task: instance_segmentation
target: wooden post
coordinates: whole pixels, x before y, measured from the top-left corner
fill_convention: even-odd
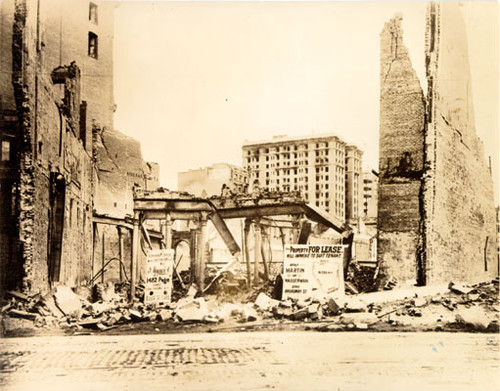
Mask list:
[[[104,268],[105,262],[105,231],[103,228],[102,237],[102,243],[101,266],[101,282],[104,283],[104,276],[105,272]]]
[[[190,241],[190,283],[192,283],[196,281],[196,276],[197,254],[197,230],[195,229],[190,229],[190,236],[191,234]]]
[[[123,273],[122,269],[123,261],[124,251],[123,234],[122,229],[119,225],[117,228],[118,232],[119,244],[119,263],[120,261],[119,268],[119,274],[120,282],[124,281],[123,280]]]
[[[262,234],[261,247],[261,251],[262,261],[264,269],[264,277],[266,282],[269,281],[269,268],[268,266],[269,262],[266,250],[266,243],[269,243],[269,247],[271,244],[268,237],[266,229],[263,227],[261,228]]]
[[[250,257],[249,240],[250,232],[251,220],[249,219],[245,219],[244,236],[245,259],[246,263],[247,271],[247,285],[249,288],[252,284],[252,279],[251,264]]]
[[[92,280],[95,274],[95,252],[97,244],[98,235],[97,228],[97,223],[95,222],[93,222],[93,238],[92,257]]]
[[[129,297],[130,302],[133,302],[135,295],[135,286],[137,277],[136,273],[137,269],[138,258],[139,236],[139,212],[134,212],[133,230],[132,237],[132,249],[131,270],[130,293],[130,299]]]
[[[205,251],[207,236],[207,214],[202,212],[201,215],[199,233],[199,239],[197,245],[198,255],[197,276],[196,281],[200,292],[203,292],[204,288],[205,271],[206,255]]]
[[[165,221],[165,227],[164,238],[166,249],[168,249],[172,248],[172,221],[170,213],[167,213],[167,217]]]
[[[253,280],[254,285],[258,284],[259,278],[259,268],[260,258],[261,236],[261,229],[260,227],[259,220],[256,220],[254,226],[254,282]]]

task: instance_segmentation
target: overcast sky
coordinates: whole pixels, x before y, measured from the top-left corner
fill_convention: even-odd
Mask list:
[[[177,188],[177,172],[223,162],[241,165],[241,146],[244,140],[259,140],[282,134],[297,136],[315,133],[334,133],[364,150],[364,168],[377,169],[379,124],[379,35],[385,22],[399,12],[403,15],[404,42],[409,49],[413,64],[425,92],[424,44],[426,3],[422,2],[195,2],[121,2],[115,11],[114,79],[116,104],[115,128],[141,141],[144,159],[160,163],[162,185],[171,189]],[[496,3],[467,2],[461,7],[468,31],[477,131],[486,144],[486,152],[494,157],[494,168],[498,168],[498,10]]]

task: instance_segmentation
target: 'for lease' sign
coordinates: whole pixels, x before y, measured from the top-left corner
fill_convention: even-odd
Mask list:
[[[144,302],[146,305],[150,304],[163,306],[171,302],[172,281],[172,277],[174,258],[174,249],[163,249],[161,250],[150,250],[147,254],[146,278],[144,298]]]
[[[285,250],[283,284],[283,298],[306,298],[318,295],[327,295],[336,291],[343,295],[344,291],[343,270],[343,257],[344,245],[286,245]]]

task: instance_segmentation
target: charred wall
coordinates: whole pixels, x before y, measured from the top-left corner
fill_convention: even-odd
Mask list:
[[[458,280],[473,282],[484,280],[498,274],[498,247],[492,177],[484,155],[482,143],[476,135],[466,33],[458,4],[445,2],[429,4],[426,22],[426,73],[428,89],[425,98],[410,63],[406,50],[400,43],[400,18],[397,17],[386,24],[381,35],[380,153],[379,212],[378,216],[379,228],[378,257],[382,277],[390,275],[400,280],[415,280],[420,284],[435,284]]]
[[[20,176],[12,186],[15,221],[18,228],[17,239],[19,246],[17,254],[11,254],[20,270],[20,276],[7,275],[10,284],[27,292],[44,292],[53,284],[63,283],[73,286],[87,277],[84,271],[91,259],[91,220],[93,185],[92,179],[93,161],[82,137],[86,133],[80,129],[81,71],[76,63],[60,65],[55,70],[47,63],[45,46],[40,44],[39,35],[40,13],[39,2],[28,0],[15,0],[12,21],[12,67],[3,70],[11,74],[15,106],[14,111],[17,117],[16,170]],[[2,258],[2,264],[9,261]]]
[[[416,278],[417,264],[416,248],[419,240],[419,227],[420,221],[419,194],[423,169],[424,150],[423,152],[425,117],[424,98],[422,90],[402,39],[401,17],[397,16],[385,25],[381,35],[381,66],[380,121],[378,211],[378,255],[381,266],[381,276],[393,275],[402,280],[411,280]]]
[[[426,45],[427,78],[429,89],[427,99],[428,121],[426,161],[429,171],[424,184],[425,232],[426,244],[425,249],[428,262],[427,283],[434,283],[460,279],[473,282],[484,280],[498,274],[498,234],[496,227],[492,176],[485,157],[482,142],[476,135],[466,30],[458,4],[446,3],[432,3],[428,8]]]

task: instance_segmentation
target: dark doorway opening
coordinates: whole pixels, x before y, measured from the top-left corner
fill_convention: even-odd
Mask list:
[[[58,173],[51,173],[50,180],[50,206],[49,210],[48,249],[48,261],[49,281],[52,283],[60,280],[61,257],[64,222],[65,190],[66,187],[65,180],[62,174]]]

